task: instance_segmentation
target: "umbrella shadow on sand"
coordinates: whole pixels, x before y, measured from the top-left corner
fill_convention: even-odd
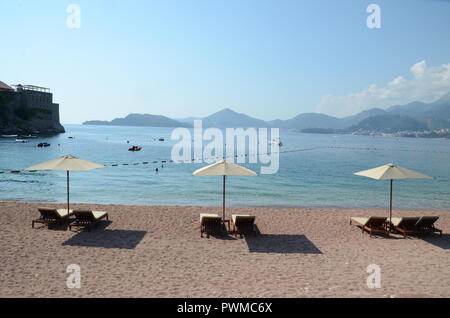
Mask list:
[[[285,234],[258,234],[256,236],[250,235],[246,235],[245,238],[247,244],[250,252],[259,253],[267,253],[290,254],[323,254],[305,235]]]
[[[423,237],[422,240],[428,243],[436,246],[440,248],[445,250],[449,250],[450,248],[450,234],[443,234],[442,236],[436,235],[430,235],[426,237]]]
[[[135,249],[145,236],[148,231],[124,230],[109,230],[104,228],[110,224],[105,221],[103,227],[94,228],[89,231],[81,231],[63,243],[61,244],[64,246],[93,247],[123,249]]]

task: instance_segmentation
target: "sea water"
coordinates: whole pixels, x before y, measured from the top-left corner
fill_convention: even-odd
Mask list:
[[[106,168],[85,172],[72,172],[70,176],[71,203],[82,203],[152,205],[187,205],[218,206],[222,204],[222,177],[194,177],[191,173],[207,163],[171,163],[171,150],[176,141],[170,139],[172,128],[128,127],[65,125],[66,133],[48,137],[30,138],[28,143],[16,143],[14,138],[0,138],[0,200],[63,203],[66,199],[66,173],[62,171],[44,171],[28,172],[22,171],[27,167],[68,154],[106,165]],[[389,198],[389,182],[352,175],[358,171],[368,169],[392,162],[434,177],[430,180],[399,180],[394,182],[394,208],[411,209],[450,209],[450,140],[424,139],[322,134],[308,134],[281,130],[280,135],[281,142],[279,170],[276,174],[259,175],[255,177],[227,177],[227,206],[294,206],[317,207],[388,208]],[[245,163],[246,167],[259,173],[260,164]],[[127,151],[133,145],[143,146],[140,152]],[[38,149],[37,143],[48,142],[52,146]],[[10,171],[19,169],[19,174]]]

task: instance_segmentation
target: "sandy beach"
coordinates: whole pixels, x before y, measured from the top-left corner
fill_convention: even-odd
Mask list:
[[[444,236],[433,235],[403,239],[400,235],[370,237],[354,226],[349,226],[349,216],[387,215],[386,211],[297,208],[228,208],[227,215],[234,213],[255,215],[260,235],[241,239],[231,236],[199,238],[199,213],[221,213],[221,207],[192,207],[89,205],[75,204],[72,208],[86,208],[109,212],[110,222],[104,222],[98,229],[90,231],[68,231],[66,226],[31,228],[31,221],[39,216],[37,207],[46,206],[63,208],[64,205],[4,202],[0,206],[0,297],[450,297],[450,211],[395,211],[394,216],[440,215],[436,226],[444,231]],[[75,263],[81,267],[81,289],[68,289],[66,267]],[[372,263],[381,267],[381,288],[369,289],[366,283],[368,275],[366,269]]]

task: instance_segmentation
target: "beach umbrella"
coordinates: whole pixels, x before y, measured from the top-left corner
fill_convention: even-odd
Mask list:
[[[389,219],[392,220],[392,210],[393,188],[393,180],[398,179],[431,179],[431,177],[412,170],[407,169],[392,163],[391,163],[375,168],[354,173],[356,175],[363,176],[378,180],[390,180],[390,215]]]
[[[24,170],[62,170],[67,172],[67,211],[69,211],[69,177],[70,179],[69,171],[88,171],[99,168],[103,168],[106,166],[99,164],[95,163],[69,155],[65,155],[57,159],[46,162],[33,166],[27,168]]]
[[[225,220],[225,192],[226,176],[258,176],[255,172],[246,168],[233,163],[229,162],[225,160],[220,161],[205,167],[199,169],[193,172],[193,176],[223,176],[223,220]]]

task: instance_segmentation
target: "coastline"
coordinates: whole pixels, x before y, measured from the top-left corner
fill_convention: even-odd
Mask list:
[[[336,210],[349,211],[357,211],[362,210],[364,211],[385,212],[389,213],[389,207],[386,203],[386,207],[369,207],[359,206],[351,207],[347,206],[317,205],[318,206],[310,205],[283,205],[279,204],[269,205],[234,205],[231,203],[227,203],[226,210],[231,209],[276,209],[307,210],[336,211]],[[202,208],[222,209],[222,205],[220,202],[216,205],[197,205],[157,204],[138,204],[118,203],[104,204],[106,203],[83,202],[70,202],[70,206],[81,206],[88,207],[93,205],[98,206],[139,207],[147,207],[151,208],[155,207],[176,208],[193,208],[197,207]],[[5,203],[29,204],[63,208],[67,203],[63,201],[53,202],[43,200],[41,201],[31,201],[27,200],[22,201],[14,200],[1,199],[0,204]],[[425,212],[423,211],[435,212],[450,213],[450,210],[445,209],[425,208],[402,208],[393,207],[393,211],[403,212],[405,213],[410,212]]]
[[[31,220],[39,216],[37,209],[43,203],[0,202],[0,242],[2,267],[0,271],[0,297],[7,297],[211,297],[366,297],[450,297],[450,234],[450,211],[442,211],[436,226],[445,231],[443,236],[434,235],[404,239],[399,235],[370,237],[355,226],[349,226],[349,218],[353,216],[361,217],[380,214],[381,210],[365,209],[268,208],[227,208],[227,214],[254,214],[260,235],[238,239],[231,235],[206,238],[199,238],[199,213],[222,213],[221,207],[188,207],[72,204],[72,208],[85,208],[108,212],[110,219],[91,231],[69,231],[63,226],[49,229],[40,227],[31,229]],[[77,263],[81,269],[81,289],[68,289],[65,284],[67,277],[66,266]],[[367,267],[371,264],[379,264],[382,277],[381,288],[371,289],[367,287]],[[395,217],[405,216],[434,215],[436,210],[405,211],[395,210]],[[63,208],[65,204],[44,204],[53,207]]]

